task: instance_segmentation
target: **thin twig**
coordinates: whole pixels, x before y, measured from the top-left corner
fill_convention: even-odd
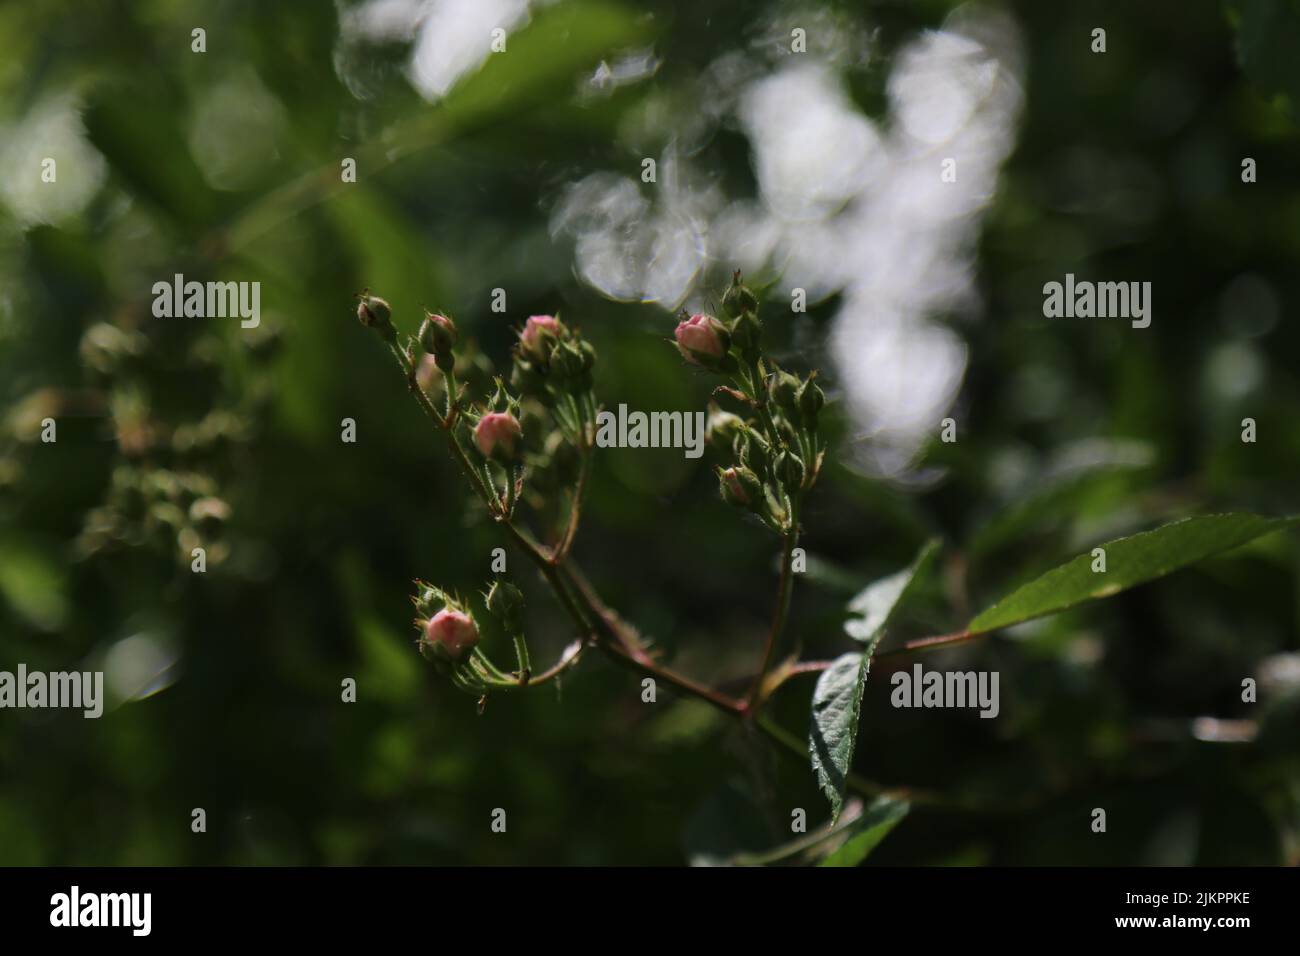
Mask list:
[[[556,564],[562,562],[568,555],[579,527],[582,506],[591,460],[590,449],[582,449],[580,453],[580,462],[578,478],[572,496],[566,529],[560,541],[554,549],[551,560]]]
[[[798,500],[792,506],[791,525],[784,538],[776,608],[765,645],[759,670],[745,699],[747,709],[755,709],[761,706],[763,683],[775,656],[777,645],[788,615],[793,581],[792,566],[792,554],[798,538]]]
[[[990,632],[963,631],[912,640],[888,651],[876,654],[875,659],[889,658],[918,651],[953,645],[971,640]]]

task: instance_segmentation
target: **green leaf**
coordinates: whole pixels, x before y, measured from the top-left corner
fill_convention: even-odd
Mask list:
[[[910,809],[910,802],[882,796],[869,807],[858,820],[849,825],[850,834],[842,845],[818,864],[824,867],[853,867],[859,865],[906,815]]]
[[[876,581],[858,593],[849,603],[848,610],[855,615],[845,622],[845,632],[855,640],[865,643],[871,643],[878,639],[895,611],[910,591],[913,584],[925,571],[938,550],[939,539],[930,539],[925,544],[913,562],[908,568]]]
[[[885,628],[937,551],[939,542],[933,538],[925,543],[911,565],[902,571],[877,581],[860,592],[849,604],[849,610],[858,615],[845,623],[847,634],[866,645],[862,653],[850,652],[837,659],[818,679],[812,699],[809,744],[811,762],[819,784],[831,803],[833,822],[838,819],[855,748],[862,696],[870,665],[871,656],[883,635]]]
[[[1093,572],[1093,554],[1083,554],[1028,583],[977,616],[967,628],[973,633],[982,633],[1058,612],[1089,600],[1106,597],[1126,589],[1163,576],[1202,559],[1238,547],[1258,537],[1293,526],[1300,518],[1271,518],[1241,513],[1192,517],[1146,532],[1111,541],[1100,546],[1105,552],[1106,572]]]
[[[819,676],[814,692],[811,711],[810,742],[810,758],[820,786],[830,802],[832,810],[832,822],[837,820],[843,805],[844,794],[855,748],[862,696],[868,672],[873,642],[866,653],[851,652],[843,655]]]
[[[866,857],[908,811],[909,802],[882,795],[865,809],[860,798],[846,799],[843,812],[837,824],[829,822],[813,831],[774,847],[757,852],[744,852],[734,855],[726,861],[728,865],[739,866],[806,865],[854,866]]]
[[[649,41],[657,30],[653,22],[626,5],[599,0],[587,0],[542,8],[526,27],[509,36],[509,56],[489,56],[483,68],[459,81],[444,102],[445,118],[457,124],[474,125],[504,113],[539,107],[571,90],[579,72],[595,67],[598,62],[630,44]]]

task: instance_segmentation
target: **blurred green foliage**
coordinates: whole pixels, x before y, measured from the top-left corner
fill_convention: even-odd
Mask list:
[[[111,667],[125,696],[98,722],[71,712],[0,711],[0,864],[677,863],[781,844],[794,806],[825,812],[812,772],[692,700],[642,705],[636,679],[592,655],[553,692],[493,700],[482,717],[416,654],[407,595],[416,576],[467,592],[483,589],[499,531],[474,508],[388,359],[348,310],[365,285],[392,301],[399,329],[414,333],[421,303],[448,310],[499,368],[524,316],[560,311],[598,345],[597,387],[606,407],[704,408],[712,382],[681,368],[662,308],[609,302],[574,277],[570,247],[549,235],[547,205],[564,184],[594,169],[638,170],[641,156],[617,132],[654,95],[692,107],[702,67],[751,38],[766,10],[745,2],[570,0],[544,9],[438,103],[425,102],[408,83],[404,43],[344,41],[338,23],[355,4],[95,0],[0,6],[0,174],[11,181],[0,202],[0,670]],[[870,480],[835,455],[804,516],[810,569],[795,591],[792,625],[814,658],[841,653],[846,599],[942,535],[946,555],[885,643],[955,628],[1015,585],[1102,540],[1188,514],[1231,509],[1286,515],[1300,508],[1300,332],[1293,315],[1300,279],[1300,164],[1296,124],[1295,4],[1049,4],[1008,2],[1027,45],[1027,112],[984,229],[978,264],[986,318],[956,325],[970,347],[957,444],[933,443],[920,462],[933,479],[914,486]],[[883,664],[869,678],[854,768],[866,778],[943,795],[915,805],[870,858],[885,863],[1296,863],[1300,857],[1300,705],[1280,655],[1300,652],[1300,565],[1294,536],[1277,535],[1140,589],[926,659],[929,665],[1000,670],[1003,718],[890,708]],[[761,646],[775,578],[772,540],[720,503],[709,467],[672,451],[611,450],[600,455],[577,553],[607,598],[689,673],[717,682],[747,675]],[[1085,265],[1099,274],[1154,281],[1159,318],[1140,335],[1120,323],[1073,326],[1041,321],[1041,283]],[[878,110],[890,53],[904,38],[940,25],[953,3],[809,3],[862,21],[883,53],[848,72],[860,108]],[[174,276],[262,283],[262,326],[152,318],[151,285]],[[654,77],[588,101],[575,92],[602,59],[649,47],[664,61]],[[834,298],[769,329],[806,366],[821,367]],[[572,636],[521,560],[513,576],[528,593],[535,659],[554,655]],[[755,188],[745,140],[723,128],[700,161],[736,196]],[[58,143],[60,189],[83,200],[66,211],[31,198],[47,143]],[[1190,732],[1196,716],[1258,721],[1253,743],[1221,743]],[[773,713],[788,728],[806,726],[810,680],[785,687]],[[1241,677],[1278,674],[1254,706],[1240,702]],[[1109,52],[1096,58],[1085,40],[1096,24],[1109,27]],[[191,574],[189,544],[209,547],[208,572]],[[489,311],[494,287],[509,289],[509,315]],[[1109,810],[1105,838],[1087,828],[1096,806]],[[357,159],[358,183],[340,183],[341,158]],[[357,444],[338,442],[342,418],[357,420]],[[1238,440],[1246,415],[1258,419],[1258,443]],[[1258,160],[1259,182],[1239,181],[1244,156]],[[494,807],[509,812],[507,835],[488,829]],[[193,807],[207,810],[208,833],[190,833]],[[57,443],[39,441],[43,418],[58,420]],[[207,29],[207,53],[190,52],[193,27]],[[358,703],[340,702],[345,677],[358,680]]]

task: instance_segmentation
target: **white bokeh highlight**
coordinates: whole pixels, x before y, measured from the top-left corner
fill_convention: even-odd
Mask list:
[[[607,173],[590,174],[563,193],[551,218],[552,233],[574,237],[576,272],[584,281],[614,300],[656,302],[669,309],[707,298],[695,285],[712,266],[779,273],[778,295],[805,288],[810,304],[838,294],[843,298],[826,345],[857,433],[853,455],[874,474],[902,478],[921,446],[933,435],[958,393],[968,359],[964,340],[942,318],[977,312],[974,257],[983,213],[996,192],[1001,165],[1013,147],[1023,101],[1018,33],[1010,17],[960,7],[940,30],[926,31],[895,54],[887,82],[888,115],[877,122],[860,111],[844,89],[844,52],[777,57],[764,70],[740,69],[733,52],[702,71],[705,87],[729,75],[741,85],[727,96],[714,91],[702,100],[727,103],[731,117],[749,139],[758,194],[753,200],[730,200],[670,150],[672,176],[654,185]],[[941,181],[942,162],[956,159],[957,182]]]

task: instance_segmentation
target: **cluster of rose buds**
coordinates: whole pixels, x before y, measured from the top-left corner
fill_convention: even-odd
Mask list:
[[[684,318],[674,330],[678,350],[689,363],[730,377],[735,387],[719,390],[741,401],[754,415],[748,419],[712,408],[708,439],[719,450],[735,455],[735,464],[718,469],[720,492],[725,502],[750,511],[776,532],[786,534],[797,524],[798,503],[803,493],[813,486],[824,458],[817,434],[818,418],[826,397],[814,380],[816,373],[803,380],[763,359],[761,343],[762,325],[758,317],[758,299],[736,272],[722,303],[730,322],[703,313]]]
[[[554,545],[526,544],[560,598],[574,601],[561,571],[576,532],[595,436],[598,409],[593,391],[596,352],[580,333],[553,315],[531,315],[519,331],[508,384],[500,378],[468,385],[457,382],[459,335],[451,317],[427,311],[417,335],[400,344],[388,302],[363,292],[357,314],[362,324],[376,331],[396,356],[425,412],[446,432],[454,456],[493,516],[509,525],[517,542],[533,539],[513,524],[518,503],[525,500],[544,521],[554,517]],[[727,320],[701,313],[682,318],[675,331],[676,346],[688,363],[730,379],[716,391],[743,404],[743,417],[712,406],[707,441],[735,462],[717,471],[724,501],[751,512],[792,546],[798,531],[801,496],[814,484],[823,460],[816,425],[825,397],[811,375],[802,380],[763,357],[758,299],[737,274],[722,301]],[[417,582],[416,621],[421,651],[460,689],[484,699],[493,689],[516,689],[555,678],[576,658],[576,653],[534,676],[524,636],[523,597],[513,585],[498,579],[484,596],[479,618],[472,606],[432,585]],[[508,673],[494,665],[479,643],[486,630],[489,646],[495,632],[513,641],[518,669]],[[433,380],[442,377],[444,408],[435,408]],[[490,392],[491,396],[475,401],[466,394]],[[567,496],[567,513],[558,503]]]
[[[552,315],[534,315],[527,319],[514,352],[511,384],[521,395],[535,399],[548,408],[585,403],[591,394],[594,382],[593,372],[596,356],[594,348],[576,332]]]
[[[577,482],[583,459],[593,447],[597,407],[593,391],[596,354],[594,347],[578,332],[553,315],[533,315],[527,319],[513,351],[510,381],[522,399],[525,423],[540,438],[527,452],[527,467],[530,483],[539,493],[532,501],[540,509],[555,498],[554,492],[571,487]]]
[[[569,490],[570,508],[550,555],[557,560],[565,554],[575,532],[587,464],[593,446],[597,411],[593,392],[596,351],[578,332],[552,315],[530,315],[518,333],[509,385],[499,377],[470,387],[458,381],[458,360],[466,357],[455,322],[445,314],[426,311],[417,335],[402,342],[393,323],[391,305],[366,291],[359,296],[358,320],[376,332],[396,356],[423,408],[447,434],[455,457],[495,519],[510,522],[529,485],[538,485],[537,504],[545,505],[561,496],[552,494],[562,482]],[[472,607],[436,587],[417,582],[417,626],[421,651],[461,689],[483,698],[491,689],[516,689],[528,685],[532,671],[524,635],[522,594],[512,585],[497,580],[484,597],[484,608],[496,627],[513,641],[518,669],[509,674],[495,666],[479,645],[482,630]],[[476,402],[469,392],[492,394]]]

